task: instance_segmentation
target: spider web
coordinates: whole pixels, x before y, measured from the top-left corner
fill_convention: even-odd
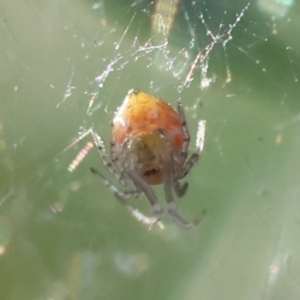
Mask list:
[[[278,282],[286,293],[296,295],[299,275],[298,239],[299,185],[299,144],[300,44],[298,34],[299,4],[290,0],[212,1],[163,0],[89,1],[18,1],[0,3],[0,61],[2,66],[0,100],[0,210],[0,255],[6,255],[3,268],[8,274],[0,280],[0,298],[13,300],[15,295],[21,295],[23,299],[35,299],[33,294],[42,291],[42,298],[67,299],[70,295],[84,293],[89,300],[104,294],[110,299],[153,299],[153,290],[157,290],[158,298],[195,299],[196,294],[210,299],[245,299],[274,299]],[[100,159],[85,133],[93,126],[109,146],[109,123],[116,109],[130,88],[136,88],[159,97],[174,105],[180,98],[185,108],[193,145],[197,120],[206,119],[207,135],[202,160],[188,178],[190,189],[187,195],[178,205],[185,216],[194,216],[205,208],[209,218],[196,236],[184,235],[166,219],[166,231],[145,233],[118,205],[109,191],[88,172],[91,165],[106,174]],[[141,274],[149,270],[159,283],[166,281],[164,269],[168,271],[177,289],[166,290],[153,281],[150,292],[147,284],[137,291],[135,277],[144,280]],[[65,283],[80,269],[87,276],[78,289]],[[67,169],[78,153],[82,155],[71,173]],[[235,278],[245,279],[240,287],[226,274],[236,274]],[[133,203],[146,212],[150,210],[147,202]],[[196,281],[184,278],[183,274],[193,274]],[[110,289],[119,281],[121,289]],[[16,283],[14,295],[8,287]],[[249,292],[243,285],[249,281]],[[163,201],[163,194],[158,188],[158,194]],[[254,263],[249,263],[249,257],[253,257]],[[169,261],[183,262],[175,265]],[[125,227],[131,234],[124,234]],[[246,266],[249,274],[243,274]],[[21,271],[17,265],[25,266]]]
[[[101,72],[94,78],[93,91],[84,91],[89,98],[88,103],[87,114],[91,114],[102,105],[96,104],[100,92],[106,87],[110,77],[117,77],[117,81],[121,80],[122,73],[135,65],[150,71],[157,70],[170,76],[175,82],[178,93],[190,87],[196,76],[197,85],[202,90],[208,88],[216,79],[216,73],[208,71],[213,50],[220,45],[225,66],[223,73],[219,75],[225,84],[230,82],[232,76],[228,60],[227,45],[233,38],[232,34],[241,21],[250,6],[250,1],[241,5],[240,11],[229,14],[225,9],[217,26],[214,18],[206,3],[193,2],[185,5],[178,1],[159,1],[155,3],[139,2],[133,2],[130,9],[126,11],[126,15],[131,16],[130,20],[124,23],[122,31],[117,34],[116,40],[110,44],[111,51],[107,56],[102,58],[105,65]],[[64,98],[57,106],[58,107],[70,97],[74,88],[72,84],[73,72],[67,86]],[[147,37],[145,37],[143,25],[135,25],[142,22],[138,19],[144,16],[151,20],[147,32]],[[116,33],[116,28],[111,24],[104,22],[105,31]],[[149,82],[149,88],[159,90],[157,80],[153,79]],[[105,43],[100,32],[101,40],[95,40],[96,48],[102,48]],[[187,45],[182,47],[178,45],[176,34],[185,37],[180,43]],[[239,50],[247,55],[251,55],[241,47]],[[119,21],[115,26],[121,26]],[[178,24],[175,26],[175,19]]]
[[[185,90],[190,88],[194,81],[196,87],[203,91],[216,81],[216,73],[210,71],[210,65],[214,63],[212,53],[215,48],[222,52],[224,69],[218,79],[225,85],[231,82],[232,76],[228,60],[227,45],[233,38],[232,34],[242,20],[250,6],[250,2],[245,2],[238,12],[229,14],[226,10],[221,14],[221,19],[216,23],[206,3],[193,2],[185,5],[179,1],[160,1],[149,3],[141,1],[131,3],[130,8],[126,7],[126,20],[120,32],[115,28],[123,22],[108,24],[105,19],[103,22],[104,30],[117,35],[109,46],[111,53],[101,58],[105,65],[101,72],[94,77],[91,83],[92,89],[85,90],[84,93],[87,97],[87,104],[86,115],[91,116],[102,108],[103,104],[99,99],[103,90],[110,89],[110,79],[114,77],[115,85],[122,80],[128,69],[135,67],[140,70],[146,70],[150,73],[158,72],[159,76],[168,76],[169,83],[159,87],[159,80],[150,77],[146,82],[147,90],[157,91],[171,85],[178,93],[177,98]],[[68,167],[69,171],[73,172],[93,147],[89,141]],[[73,90],[74,66],[66,88],[64,98],[58,103],[57,108],[64,104],[72,95]],[[82,127],[79,132],[79,137],[66,148],[63,153],[86,136],[89,130]],[[102,36],[103,27],[102,32],[98,33],[94,43],[100,50],[107,44]],[[178,47],[175,38],[178,34],[185,37],[181,42],[188,46]],[[147,16],[150,21],[147,28],[140,20]],[[105,104],[107,110],[110,100],[108,99]],[[123,16],[124,10],[120,9]],[[97,5],[93,8],[102,7]]]

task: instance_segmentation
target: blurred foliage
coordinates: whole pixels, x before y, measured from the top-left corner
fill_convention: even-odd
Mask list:
[[[249,2],[223,1],[169,1],[166,11],[157,12],[158,2],[140,1],[27,1],[0,2],[1,29],[0,120],[0,269],[0,298],[4,300],[63,299],[203,299],[211,300],[270,299],[299,299],[299,193],[299,112],[300,42],[298,38],[299,5],[293,2],[267,1],[252,1],[231,34],[227,33]],[[106,172],[94,148],[73,173],[67,171],[68,166],[89,138],[62,152],[84,128],[95,127],[109,146],[109,121],[129,89],[135,87],[156,95],[175,105],[178,98],[184,103],[193,138],[198,118],[207,119],[207,135],[204,153],[199,164],[188,178],[190,189],[186,197],[177,203],[181,212],[192,219],[204,209],[208,212],[201,226],[189,231],[180,230],[167,216],[163,219],[165,230],[155,228],[150,231],[134,220],[114,198],[110,191],[89,172],[91,166]],[[154,40],[153,15],[159,13],[168,17],[170,6],[175,8],[173,24],[162,42],[168,41],[166,49],[150,43]],[[195,68],[193,81],[180,92],[178,88],[197,56],[207,45],[214,45],[206,58]],[[132,200],[132,204],[146,212],[151,211],[145,199]],[[209,29],[216,36],[224,34],[215,44]],[[162,190],[158,187],[156,191],[164,204]],[[207,88],[201,88],[204,79],[209,83]]]

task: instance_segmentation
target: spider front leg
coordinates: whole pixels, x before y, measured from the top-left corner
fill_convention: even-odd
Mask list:
[[[141,191],[135,190],[125,191],[121,191],[101,174],[100,172],[93,168],[90,169],[92,173],[98,175],[106,186],[113,192],[116,198],[130,213],[136,220],[142,223],[150,228],[157,223],[158,227],[161,229],[165,228],[164,227],[162,223],[157,221],[159,220],[155,217],[149,217],[145,215],[137,209],[130,205],[127,200],[131,198],[138,198],[142,193]]]
[[[151,205],[153,210],[153,216],[154,222],[158,222],[161,218],[163,216],[164,212],[160,205],[156,196],[153,190],[135,170],[131,170],[127,172],[127,173],[130,178],[137,189],[144,193]]]
[[[92,130],[91,132],[93,139],[94,144],[102,160],[104,165],[107,169],[116,179],[119,182],[124,186],[128,185],[127,184],[126,180],[122,172],[120,172],[119,168],[116,166],[115,161],[111,161],[106,154],[104,143],[102,139],[96,132]]]
[[[204,147],[205,137],[205,130],[206,122],[205,120],[201,120],[198,124],[198,128],[196,138],[196,149],[195,151],[185,163],[184,165],[180,171],[177,177],[177,179],[181,179],[185,177],[190,171],[193,166],[197,163],[202,152]]]
[[[131,198],[137,198],[142,194],[140,191],[136,190],[125,191],[121,191],[104,176],[97,170],[93,168],[90,168],[90,171],[94,174],[98,175],[102,180],[105,186],[107,186],[114,194],[119,199],[117,200],[124,199],[124,201],[119,201],[123,204],[125,204],[125,200]]]
[[[157,217],[151,216],[152,217],[147,216],[141,212],[136,208],[135,208],[128,203],[126,199],[126,198],[120,196],[120,194],[115,194],[115,196],[120,203],[123,204],[133,217],[138,221],[142,223],[148,227],[150,229],[155,225],[157,225],[160,229],[164,229],[164,227],[163,223],[158,220]]]

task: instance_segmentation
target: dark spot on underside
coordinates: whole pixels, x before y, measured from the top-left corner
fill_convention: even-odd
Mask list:
[[[147,177],[157,174],[159,171],[159,169],[155,168],[154,169],[148,170],[143,174],[143,175]]]

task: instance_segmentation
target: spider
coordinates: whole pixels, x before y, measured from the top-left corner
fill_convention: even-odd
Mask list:
[[[94,145],[97,149],[105,166],[118,182],[125,187],[133,186],[133,190],[120,190],[97,170],[91,167],[91,171],[99,176],[107,187],[113,192],[117,200],[127,208],[134,218],[151,228],[155,224],[159,224],[164,212],[151,186],[163,184],[168,212],[181,227],[187,229],[197,225],[200,221],[189,222],[178,213],[174,199],[173,192],[179,197],[185,196],[188,188],[188,183],[181,184],[180,180],[186,176],[198,160],[204,146],[205,132],[205,120],[199,121],[196,142],[196,150],[188,159],[188,153],[190,138],[183,107],[180,101],[177,102],[177,112],[169,104],[158,98],[133,88],[127,94],[126,98],[115,114],[111,126],[110,159],[106,153],[103,141],[99,135],[91,128]],[[144,194],[152,206],[153,212],[151,217],[145,215],[130,205],[127,199],[139,197]]]

